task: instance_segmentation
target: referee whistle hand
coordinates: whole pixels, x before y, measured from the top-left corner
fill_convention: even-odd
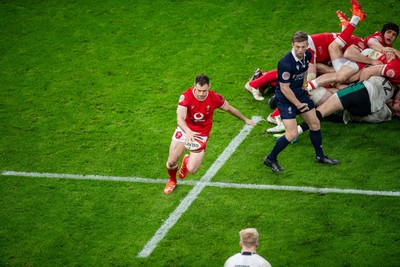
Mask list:
[[[298,108],[298,109],[300,112],[304,112],[309,110],[308,105],[307,103],[301,103],[303,104],[299,107]]]

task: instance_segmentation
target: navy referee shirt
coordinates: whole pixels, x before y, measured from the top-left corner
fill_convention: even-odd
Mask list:
[[[307,72],[311,58],[311,54],[310,51],[306,50],[303,60],[300,60],[295,56],[293,48],[292,51],[288,52],[278,63],[278,83],[276,87],[276,97],[282,101],[286,98],[281,91],[280,87],[280,83],[290,83],[289,85],[296,97],[307,92],[302,89],[305,75],[307,74]]]

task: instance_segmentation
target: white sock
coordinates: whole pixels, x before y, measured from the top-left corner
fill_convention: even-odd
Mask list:
[[[312,80],[308,82],[307,90],[308,89],[310,92],[313,88],[314,89],[318,87],[319,87],[317,82],[315,81],[317,80]]]
[[[360,17],[356,16],[353,15],[350,21],[351,24],[356,27],[359,21],[360,21]]]

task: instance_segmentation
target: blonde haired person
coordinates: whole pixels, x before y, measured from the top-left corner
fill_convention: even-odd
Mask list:
[[[225,262],[224,267],[246,266],[251,267],[271,267],[270,263],[262,257],[256,253],[257,249],[259,245],[259,235],[258,231],[254,228],[249,228],[239,231],[241,252],[236,254],[232,256]]]

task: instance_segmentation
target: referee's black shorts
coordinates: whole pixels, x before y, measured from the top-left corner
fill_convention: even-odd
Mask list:
[[[283,96],[281,98],[279,94],[277,94],[276,97],[277,106],[279,110],[281,119],[295,119],[298,114],[304,113],[305,112],[300,112],[295,105],[288,100]],[[307,91],[303,90],[303,91],[300,95],[296,95],[296,97],[301,103],[305,103],[308,104],[308,109],[311,110],[315,108],[315,106],[313,102],[310,98]]]

